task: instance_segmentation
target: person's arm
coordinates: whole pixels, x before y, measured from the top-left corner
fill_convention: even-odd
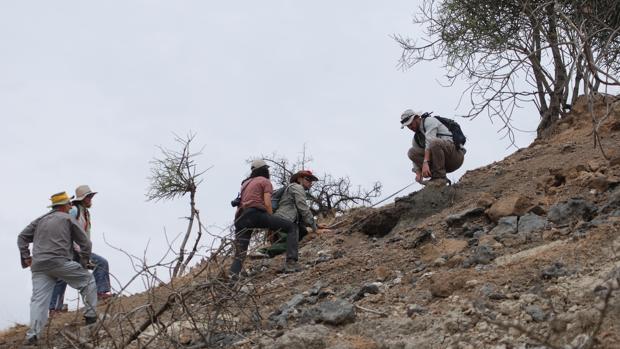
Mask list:
[[[18,248],[20,252],[20,256],[22,268],[30,267],[32,260],[29,247],[29,244],[33,242],[34,234],[39,221],[42,218],[39,218],[29,224],[18,236],[17,241]]]
[[[69,221],[70,227],[71,237],[74,243],[78,245],[80,250],[79,252],[81,259],[81,263],[85,268],[90,259],[92,248],[92,244],[90,240],[87,236],[85,232],[80,225],[75,219],[71,218]]]
[[[430,117],[423,120],[421,126],[424,132],[425,138],[425,147],[423,164],[421,173],[423,177],[431,177],[432,175],[429,164],[431,160],[430,144],[433,139],[437,138],[437,134],[439,125],[439,120]]]
[[[267,213],[271,215],[273,212],[271,200],[272,195],[271,192],[265,192],[263,195],[264,202],[266,209]]]

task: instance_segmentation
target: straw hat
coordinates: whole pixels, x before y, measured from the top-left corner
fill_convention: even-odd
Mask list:
[[[51,203],[48,207],[52,208],[56,206],[65,205],[69,204],[71,201],[71,199],[66,192],[58,192],[60,193],[53,194],[50,199]]]

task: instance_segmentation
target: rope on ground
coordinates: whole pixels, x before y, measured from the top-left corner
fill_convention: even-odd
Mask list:
[[[417,182],[414,181],[403,188],[394,193],[387,197],[377,202],[370,206],[371,208],[376,206],[386,201],[399,193],[403,191],[411,186]]]

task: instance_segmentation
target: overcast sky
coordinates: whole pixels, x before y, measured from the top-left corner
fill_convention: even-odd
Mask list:
[[[443,72],[439,63],[420,66],[404,72],[396,69],[401,50],[390,36],[394,34],[419,35],[411,20],[418,7],[417,1],[261,1],[146,1],[4,1],[0,3],[0,156],[2,163],[3,198],[0,202],[0,259],[4,267],[0,311],[0,328],[28,321],[28,304],[31,291],[30,270],[21,270],[15,236],[32,220],[46,212],[50,194],[65,190],[72,194],[77,185],[87,184],[100,193],[93,199],[93,251],[109,259],[112,272],[125,284],[133,273],[124,255],[105,244],[103,235],[109,243],[141,256],[149,241],[148,258],[153,261],[165,253],[164,229],[172,238],[183,231],[187,202],[145,202],[151,159],[159,154],[156,146],[175,147],[173,134],[196,133],[196,150],[205,147],[197,161],[202,169],[210,168],[197,195],[197,204],[212,233],[218,233],[231,222],[233,211],[228,203],[237,193],[240,180],[249,173],[246,159],[275,151],[293,160],[305,145],[315,160],[311,167],[316,173],[350,177],[354,183],[369,187],[375,180],[383,183],[385,197],[414,180],[406,154],[413,133],[399,128],[399,115],[407,107],[451,117],[466,108],[457,109],[461,86],[445,88],[438,83]],[[460,122],[469,139],[464,167],[448,177],[456,181],[465,171],[501,159],[515,150],[497,134],[498,126],[484,118]],[[519,128],[535,130],[537,119],[534,107],[516,111]],[[518,133],[518,146],[528,146],[534,133]],[[138,291],[142,285],[136,284],[130,290]]]

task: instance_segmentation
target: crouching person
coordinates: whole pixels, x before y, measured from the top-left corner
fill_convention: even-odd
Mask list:
[[[269,166],[262,160],[254,160],[251,165],[251,176],[242,182],[240,193],[240,202],[235,215],[235,255],[229,273],[232,280],[237,280],[246,256],[252,233],[254,229],[261,229],[282,230],[288,235],[285,264],[281,272],[296,272],[300,269],[297,263],[298,257],[298,232],[296,227],[291,221],[273,216],[271,201],[273,186],[269,179]]]
[[[23,268],[31,267],[32,279],[32,295],[30,305],[30,329],[26,332],[26,345],[35,345],[48,319],[48,307],[57,278],[63,280],[72,287],[79,290],[85,305],[84,317],[86,324],[96,323],[97,292],[94,278],[85,267],[90,258],[91,250],[91,244],[86,235],[76,220],[71,217],[68,213],[71,208],[70,199],[66,193],[62,192],[51,196],[52,203],[50,212],[38,218],[28,225],[19,235],[17,241]],[[74,241],[80,248],[80,263],[73,260],[73,245]],[[29,243],[33,244],[32,255],[30,255]]]
[[[290,184],[285,187],[279,202],[274,216],[285,219],[296,224],[299,232],[297,240],[301,241],[307,233],[306,227],[310,227],[315,233],[317,230],[317,225],[306,199],[306,193],[318,178],[312,174],[310,170],[302,170],[292,175],[290,179]],[[288,242],[288,236],[283,230],[275,232],[277,239],[275,243],[268,248],[262,249],[259,251],[271,257],[285,252]]]

